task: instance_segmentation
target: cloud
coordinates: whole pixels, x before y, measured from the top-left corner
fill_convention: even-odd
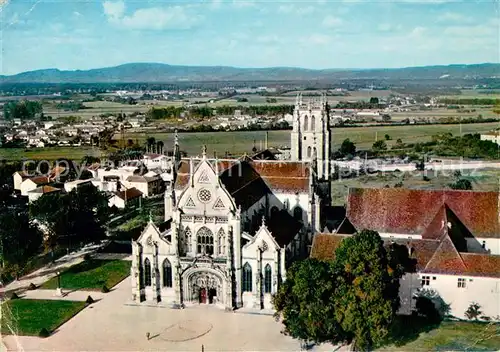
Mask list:
[[[458,22],[467,23],[471,22],[471,18],[459,13],[450,12],[446,12],[438,17],[438,21],[443,22]]]
[[[201,16],[186,13],[185,7],[180,6],[160,7],[154,7],[138,9],[130,15],[125,15],[125,5],[123,1],[115,2],[107,2],[103,3],[104,12],[107,17],[109,22],[118,26],[131,29],[148,30],[181,29],[188,29],[192,27],[201,20]]]
[[[409,36],[413,38],[420,38],[424,36],[427,31],[427,28],[419,26],[417,26],[410,32]]]
[[[388,23],[382,23],[377,26],[377,30],[381,32],[391,32],[400,31],[402,28],[401,24],[395,25]]]
[[[123,16],[125,12],[125,3],[122,1],[118,1],[114,2],[110,1],[105,1],[103,4],[104,13],[108,19],[109,20],[117,20]]]
[[[313,13],[316,9],[312,6],[298,7],[294,4],[288,4],[284,5],[280,5],[278,8],[278,13],[292,14],[292,13],[300,15],[304,15]]]
[[[256,42],[265,44],[274,43],[281,43],[283,42],[278,36],[274,35],[264,35],[256,38]]]
[[[333,15],[329,15],[325,17],[322,23],[323,26],[329,28],[337,27],[341,25],[342,25],[343,21],[340,18],[332,16]]]
[[[75,17],[79,17],[83,15],[79,12],[78,11],[74,11],[73,14]]]
[[[305,44],[325,44],[329,43],[331,38],[328,36],[323,34],[317,33],[304,37],[301,38],[300,41]]]
[[[444,29],[444,34],[456,37],[488,37],[495,36],[495,34],[493,26],[487,25],[479,25],[475,26],[451,26]]]
[[[254,1],[250,0],[233,0],[232,5],[236,8],[246,8],[255,7],[256,5]]]

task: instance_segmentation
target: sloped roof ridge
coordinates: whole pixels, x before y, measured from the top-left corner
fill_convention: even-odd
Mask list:
[[[441,242],[437,248],[429,261],[428,261],[424,270],[427,270],[432,262],[436,259],[437,261],[436,256],[441,252],[447,253],[446,252],[442,247],[443,247],[447,244],[448,240],[452,247],[452,250],[458,259],[459,259],[462,266],[464,270],[467,268],[464,261],[462,257],[456,248],[452,240],[446,232],[442,237],[440,241]]]

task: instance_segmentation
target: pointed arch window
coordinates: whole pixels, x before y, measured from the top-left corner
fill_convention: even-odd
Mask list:
[[[248,262],[243,266],[242,277],[242,291],[245,292],[252,292],[252,269],[249,263]]]
[[[166,258],[163,262],[163,286],[166,287],[172,287],[172,267],[170,261],[167,259]]]
[[[197,253],[200,254],[213,255],[214,247],[214,238],[212,231],[206,227],[202,227],[197,233]]]
[[[185,245],[185,249],[186,253],[191,253],[192,249],[192,233],[188,226],[187,228],[186,226],[185,233],[185,239],[184,243]]]
[[[315,125],[315,116],[313,116],[315,115],[311,116],[311,126],[310,130],[313,131],[315,131],[316,130]]]
[[[148,258],[147,257],[144,261],[144,282],[146,287],[150,287],[152,283],[151,270],[151,264]]]
[[[305,115],[304,120],[303,130],[306,131],[308,131],[308,128],[309,120],[307,115]]]
[[[301,207],[300,206],[296,206],[293,211],[293,216],[296,220],[301,221],[303,218],[303,212]]]
[[[307,149],[307,157],[310,158],[311,158],[311,153],[312,151],[311,146],[308,146]]]
[[[218,254],[221,255],[225,255],[226,251],[226,238],[224,230],[221,228],[218,233]]]
[[[264,292],[267,293],[271,293],[272,289],[272,272],[271,267],[268,263],[265,267],[264,272]]]

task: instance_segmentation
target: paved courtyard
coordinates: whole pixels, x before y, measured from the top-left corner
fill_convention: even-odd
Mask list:
[[[229,313],[210,306],[202,306],[190,307],[183,310],[176,310],[165,308],[126,305],[130,298],[130,280],[127,278],[106,295],[99,295],[100,300],[86,308],[62,326],[49,338],[3,336],[8,350],[41,351],[125,351],[153,350],[170,351],[201,351],[203,345],[205,351],[296,351],[300,349],[299,342],[280,333],[282,325],[274,320],[272,316],[255,314]],[[321,345],[313,349],[317,351],[333,351],[332,346]],[[151,337],[148,341],[145,335],[149,332]]]

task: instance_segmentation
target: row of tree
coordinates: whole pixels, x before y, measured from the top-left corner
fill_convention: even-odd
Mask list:
[[[38,101],[20,100],[22,101],[12,101],[5,103],[3,107],[4,117],[7,120],[19,119],[26,120],[30,120],[42,115],[43,110],[42,103]]]
[[[500,104],[500,99],[494,98],[445,98],[439,100],[439,103],[449,105],[493,105]]]

